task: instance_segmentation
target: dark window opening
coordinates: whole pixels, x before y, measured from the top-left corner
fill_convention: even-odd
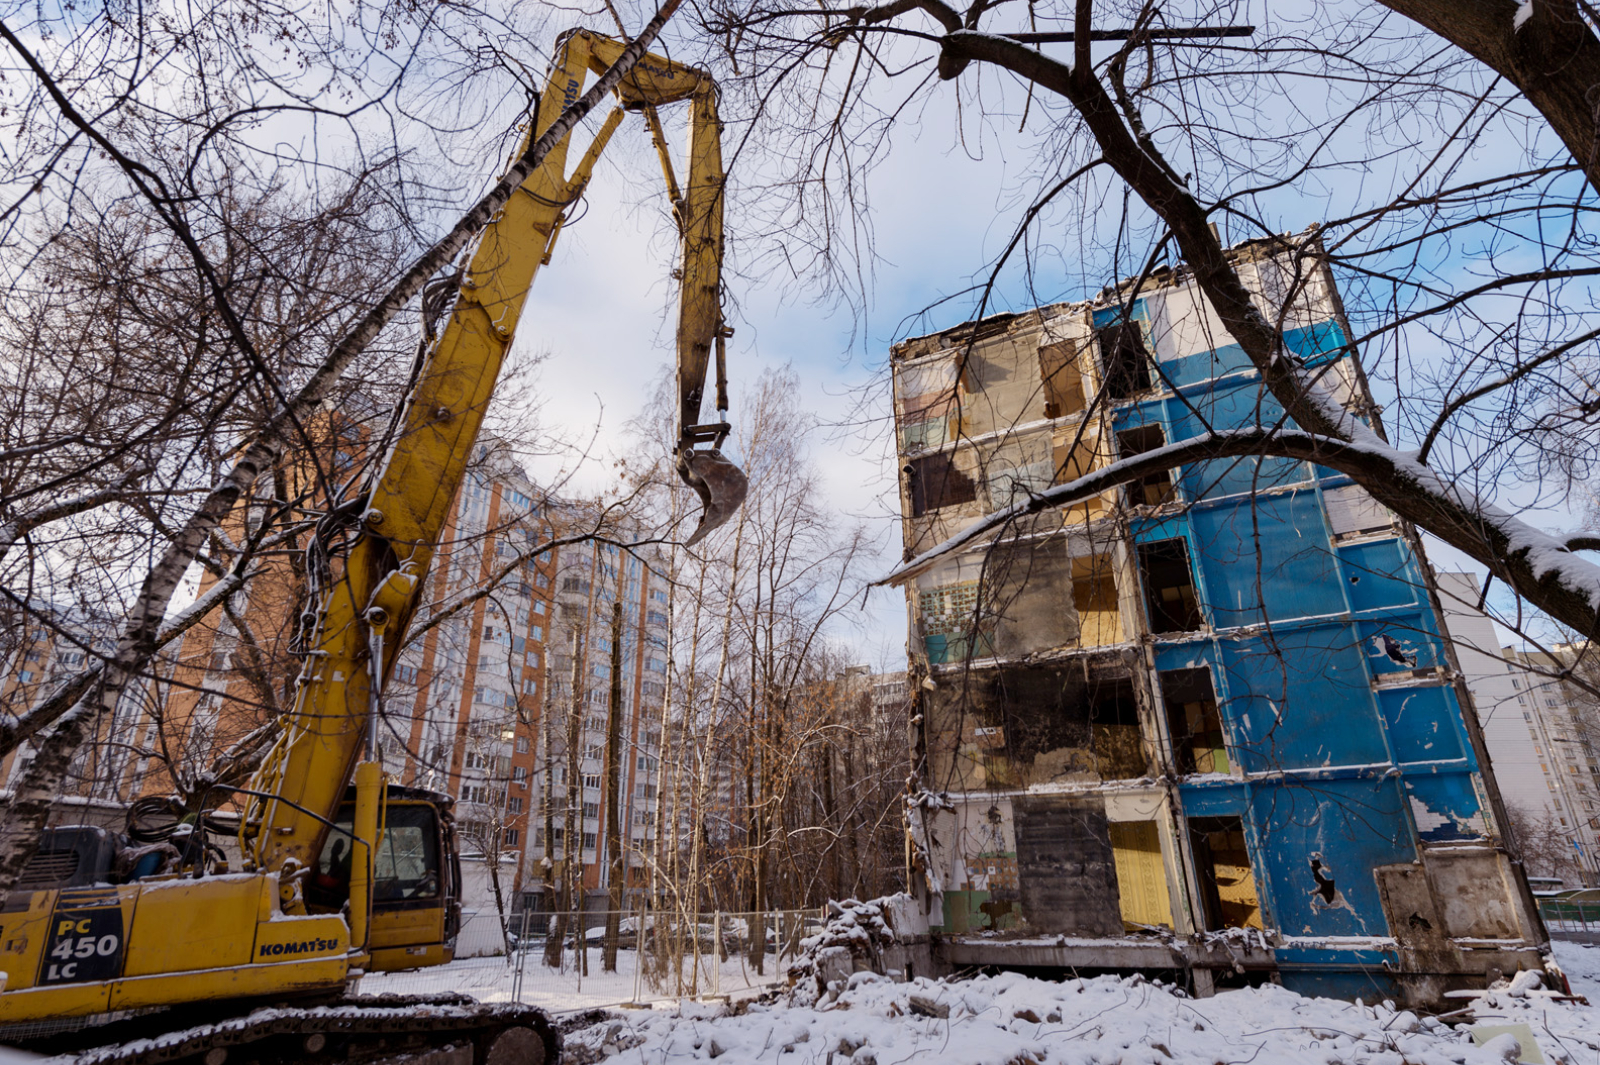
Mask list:
[[[1149,359],[1139,325],[1135,322],[1121,320],[1100,328],[1096,333],[1105,374],[1104,389],[1111,398],[1120,399],[1148,390],[1152,387]]]
[[[1181,774],[1230,772],[1230,762],[1226,749],[1222,721],[1209,671],[1202,668],[1167,671],[1159,674],[1177,771]]]
[[[1197,817],[1188,820],[1207,931],[1217,931],[1228,928],[1263,928],[1259,901],[1241,819],[1237,817]]]
[[[1149,770],[1143,743],[1133,685],[1128,678],[1107,679],[1089,687],[1088,697],[1093,749],[1098,773],[1103,780],[1133,779],[1145,776]]]
[[[1170,501],[1173,497],[1173,481],[1169,470],[1159,470],[1129,482],[1125,487],[1129,502],[1134,505],[1159,505]],[[1160,448],[1166,444],[1165,434],[1159,425],[1146,425],[1116,434],[1119,452],[1122,457],[1127,458]]]
[[[1140,566],[1145,585],[1147,604],[1152,632],[1158,633],[1195,631],[1201,628],[1202,620],[1185,541],[1179,538],[1138,545]]]
[[[951,454],[939,453],[914,459],[908,462],[904,468],[909,484],[913,516],[919,517],[932,510],[974,501],[976,497],[976,484],[970,477],[955,467]]]
[[[1078,368],[1076,345],[1070,339],[1039,348],[1040,371],[1045,393],[1045,417],[1056,418],[1082,411],[1087,405],[1081,373]]]

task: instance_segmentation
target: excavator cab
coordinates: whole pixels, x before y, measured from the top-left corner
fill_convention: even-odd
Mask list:
[[[453,815],[453,801],[449,796],[424,789],[388,785],[374,860],[369,971],[397,971],[451,962],[460,925],[461,878]],[[348,790],[304,888],[308,913],[338,913],[348,902],[352,855],[350,835],[354,821],[355,795],[353,787]]]

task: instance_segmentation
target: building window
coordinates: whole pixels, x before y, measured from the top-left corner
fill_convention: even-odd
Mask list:
[[[515,742],[515,749],[517,753],[527,753],[530,748],[529,738],[525,735],[517,735]]]
[[[1095,330],[1104,369],[1104,390],[1111,398],[1121,399],[1152,388],[1149,359],[1139,324],[1122,319]]]
[[[512,815],[520,815],[524,809],[524,800],[519,797],[510,797],[507,802],[507,812]]]
[[[582,816],[585,818],[597,818],[599,815],[598,803],[586,802],[582,804]]]
[[[1202,620],[1194,585],[1187,548],[1182,538],[1138,545],[1140,567],[1144,581],[1152,631],[1158,633],[1195,631],[1201,627]]]
[[[583,849],[592,850],[596,847],[596,833],[586,832],[582,836],[582,843]]]
[[[28,670],[24,670],[19,673],[19,682],[25,684],[31,682],[34,676],[33,672]]]
[[[520,786],[526,783],[528,776],[528,768],[524,766],[516,766],[512,768],[511,779],[512,783]]]
[[[405,683],[414,685],[417,681],[419,671],[417,667],[400,664],[395,667],[394,673],[395,679]]]
[[[1263,927],[1250,858],[1241,819],[1237,817],[1196,817],[1188,820],[1190,838],[1199,875],[1206,929],[1214,931],[1230,928]],[[1319,862],[1312,867],[1313,874],[1318,871]]]
[[[598,774],[584,774],[583,779],[583,784],[584,788],[597,789],[601,788],[601,776]]]
[[[1118,605],[1118,593],[1115,582],[1113,560],[1108,556],[1090,554],[1070,559],[1072,599],[1078,622],[1078,641],[1081,646],[1096,646],[1120,643],[1124,637]]]
[[[1173,483],[1169,470],[1159,470],[1129,483],[1124,487],[1130,502],[1135,505],[1159,505],[1170,501],[1173,497]],[[1116,434],[1119,452],[1124,459],[1157,449],[1166,444],[1165,435],[1160,425],[1146,425]]]
[[[974,502],[977,497],[977,485],[973,479],[954,465],[952,455],[948,453],[938,453],[909,460],[903,468],[910,494],[913,517],[919,517],[929,512],[950,506]]]
[[[520,831],[515,828],[508,828],[504,830],[504,844],[507,846],[518,846],[520,838]]]
[[[1230,769],[1222,722],[1209,670],[1200,668],[1168,671],[1160,674],[1161,691],[1167,714],[1177,772],[1181,774],[1202,773],[1228,773]]]
[[[1058,418],[1085,410],[1086,402],[1082,376],[1079,371],[1076,344],[1069,339],[1039,347],[1038,352],[1040,374],[1045,394],[1045,417]]]

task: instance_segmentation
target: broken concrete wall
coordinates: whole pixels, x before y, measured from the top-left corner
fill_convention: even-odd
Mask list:
[[[1058,663],[1008,663],[991,667],[975,667],[943,680],[925,699],[930,745],[929,780],[943,791],[967,791],[985,788],[1021,788],[1142,778],[1151,772],[1150,747],[1140,723],[1140,706],[1148,697],[1125,657],[1113,655]]]
[[[1254,928],[1286,984],[1322,993],[1394,995],[1415,1002],[1535,955],[1539,929],[1503,848],[1412,533],[1346,478],[1310,463],[1241,459],[1180,467],[1007,531],[996,548],[950,560],[917,579],[913,611],[933,690],[925,692],[926,784],[952,797],[951,832],[933,848],[950,873],[943,908],[948,930],[1109,938],[1167,926],[1182,934]],[[908,550],[923,550],[975,517],[1124,456],[1213,430],[1285,424],[1282,411],[1190,281],[1177,269],[1136,297],[999,318],[898,347],[896,362],[933,368],[915,386],[943,401],[896,396],[899,421],[946,419],[939,444],[927,429],[904,456],[960,472],[954,495],[905,494]],[[1314,368],[1350,408],[1373,417],[1324,271],[1253,246],[1236,252],[1264,315],[1282,325],[1285,348]]]

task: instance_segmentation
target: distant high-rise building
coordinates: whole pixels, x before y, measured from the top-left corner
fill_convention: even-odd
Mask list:
[[[1600,883],[1600,733],[1600,701],[1570,681],[1571,672],[1583,660],[1590,664],[1589,677],[1600,676],[1592,665],[1594,651],[1588,643],[1554,645],[1547,651],[1502,649],[1510,668],[1516,711],[1536,758],[1537,774],[1528,773],[1529,781],[1544,788],[1558,834],[1565,836],[1586,884]]]
[[[612,662],[612,603],[621,600],[623,700],[619,754],[620,827],[627,851],[645,838],[654,806],[657,736],[641,719],[641,707],[659,699],[666,670],[664,592],[646,557],[618,547],[615,522],[599,531],[597,510],[549,498],[515,465],[485,448],[462,486],[427,579],[427,593],[384,691],[378,733],[382,762],[391,781],[452,795],[463,854],[503,872],[502,897],[537,891],[541,880],[543,773],[565,773],[565,726],[571,709],[573,634],[579,634],[583,657],[577,705],[580,741],[582,882],[589,888],[605,887],[609,869],[595,854],[606,833],[602,787]],[[163,703],[142,725],[146,748],[164,753],[137,766],[144,793],[170,791],[176,776],[206,771],[234,752],[247,755],[291,699],[301,661],[288,651],[290,629],[304,608],[293,567],[279,557],[230,603],[230,609],[190,631],[162,678]],[[551,852],[561,861],[565,842],[558,837]],[[611,543],[583,540],[600,531]],[[559,719],[552,729],[543,728],[547,714]],[[545,748],[553,736],[560,750]]]

